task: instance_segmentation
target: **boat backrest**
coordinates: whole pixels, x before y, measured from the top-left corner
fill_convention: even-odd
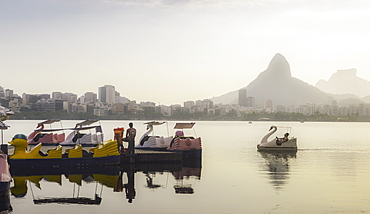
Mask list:
[[[65,141],[65,133],[60,133],[62,134],[58,134],[57,137],[57,142],[59,143]]]
[[[47,144],[51,144],[56,143],[56,141],[54,137],[54,134],[52,133],[48,133],[50,134],[46,134],[41,138],[40,139],[38,142]]]
[[[77,139],[75,143],[82,144],[91,144],[92,142],[92,136],[89,132],[88,134],[85,134],[81,137]]]
[[[97,144],[103,142],[103,133],[95,133],[97,134],[92,134],[91,137],[91,143],[93,144]]]

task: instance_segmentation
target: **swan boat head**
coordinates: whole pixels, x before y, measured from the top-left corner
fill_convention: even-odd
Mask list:
[[[139,141],[139,145],[142,146],[143,146],[145,142],[149,140],[150,136],[149,138],[149,133],[150,135],[153,131],[153,125],[151,123],[147,123],[146,131],[141,137]]]
[[[270,128],[268,133],[262,138],[261,143],[266,143],[268,142],[268,138],[277,131],[277,126],[273,125],[270,127]]]

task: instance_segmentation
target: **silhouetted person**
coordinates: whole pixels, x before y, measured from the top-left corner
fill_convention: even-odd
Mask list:
[[[127,173],[128,183],[124,185],[125,189],[126,197],[127,200],[128,198],[128,202],[131,203],[132,203],[132,200],[135,199],[136,193],[134,185],[134,172],[132,171],[128,171]]]
[[[130,121],[129,126],[131,128],[127,129],[126,134],[126,138],[123,140],[126,142],[128,142],[128,154],[134,154],[134,147],[136,134],[136,130],[137,129],[133,128],[133,123],[131,122]]]

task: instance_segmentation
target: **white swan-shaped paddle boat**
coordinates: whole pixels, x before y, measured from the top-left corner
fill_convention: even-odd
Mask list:
[[[261,141],[261,143],[257,145],[258,150],[261,151],[296,151],[297,149],[297,138],[291,137],[287,137],[286,139],[282,138],[275,138],[269,141],[269,137],[277,131],[277,126],[271,126],[271,127],[268,134],[265,135]]]
[[[149,136],[153,131],[153,126],[156,125],[160,125],[164,123],[165,122],[161,123],[153,121],[154,122],[150,122],[146,123],[147,125],[147,130],[140,139],[138,144],[134,147],[139,149],[142,148],[156,148],[165,149],[169,147],[173,138],[171,135],[171,137],[155,136]]]

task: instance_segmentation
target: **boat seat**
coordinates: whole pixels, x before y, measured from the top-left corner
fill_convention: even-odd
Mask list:
[[[66,145],[75,144],[72,140],[75,135],[75,132],[74,131],[70,133],[64,141],[60,142],[59,141],[59,145]]]
[[[56,134],[56,142],[59,143],[65,141],[65,133],[60,133],[62,134]]]
[[[89,143],[94,144],[98,144],[102,142],[103,142],[103,133],[99,133],[101,134],[92,134],[91,137],[91,142]]]
[[[62,148],[59,144],[55,149],[51,149],[47,150],[47,156],[50,158],[62,158]]]
[[[53,144],[57,143],[57,142],[54,137],[53,135],[55,134],[49,133],[51,134],[45,134],[42,138],[41,137],[39,141],[40,143],[49,144]],[[36,141],[37,143],[37,140]]]
[[[68,149],[67,148],[66,153],[68,153],[68,158],[81,158],[82,156],[82,145],[75,145],[74,148],[70,149]]]
[[[82,144],[91,144],[92,142],[92,136],[89,132],[89,134],[83,134],[83,136],[82,136],[75,141],[75,143]]]
[[[83,137],[85,134],[78,133],[76,134],[75,134],[72,140],[74,143],[79,139]]]

